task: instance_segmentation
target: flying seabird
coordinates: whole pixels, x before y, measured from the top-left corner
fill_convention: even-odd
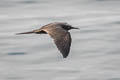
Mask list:
[[[78,29],[80,28],[73,27],[70,25],[66,23],[62,22],[53,22],[55,23],[51,23],[43,26],[39,29],[34,30],[32,31],[20,33],[16,33],[19,34],[29,34],[33,33],[40,34],[48,34],[52,37],[50,38],[53,38],[55,43],[57,47],[60,52],[61,54],[62,52],[63,58],[66,58],[68,55],[70,50],[71,42],[72,39],[71,38],[70,32],[67,31],[73,29]]]

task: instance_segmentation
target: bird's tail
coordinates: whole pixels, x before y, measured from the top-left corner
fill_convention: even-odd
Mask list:
[[[16,33],[16,35],[23,34],[29,34],[36,33],[34,31],[30,31],[28,32]]]

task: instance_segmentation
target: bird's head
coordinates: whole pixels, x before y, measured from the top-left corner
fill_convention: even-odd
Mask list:
[[[70,25],[66,23],[62,23],[64,24],[61,24],[61,27],[66,30],[76,29],[80,29],[79,28],[75,27],[73,27]]]

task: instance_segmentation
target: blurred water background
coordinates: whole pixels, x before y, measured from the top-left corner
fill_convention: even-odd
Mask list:
[[[0,0],[0,80],[120,80],[120,0]],[[15,35],[15,33],[33,30],[33,29],[37,29],[46,24],[50,23],[52,22],[66,22],[76,27],[80,27],[80,30],[74,30],[70,31],[72,38],[72,44],[70,53],[67,59],[63,59],[61,54],[57,49],[52,39],[47,35],[37,35],[33,34],[29,35]]]

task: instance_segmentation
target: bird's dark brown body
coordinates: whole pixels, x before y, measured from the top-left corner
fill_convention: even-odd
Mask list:
[[[74,27],[73,27],[70,25],[66,23],[58,22],[53,22],[55,23],[51,23],[44,26],[39,29],[34,30],[32,31],[20,33],[16,33],[19,34],[29,34],[33,33],[40,34],[48,34],[52,37],[50,38],[53,38],[56,45],[58,49],[62,54],[65,59],[68,55],[70,50],[71,42],[71,36],[69,32],[68,31],[68,30],[73,29],[79,29]]]

